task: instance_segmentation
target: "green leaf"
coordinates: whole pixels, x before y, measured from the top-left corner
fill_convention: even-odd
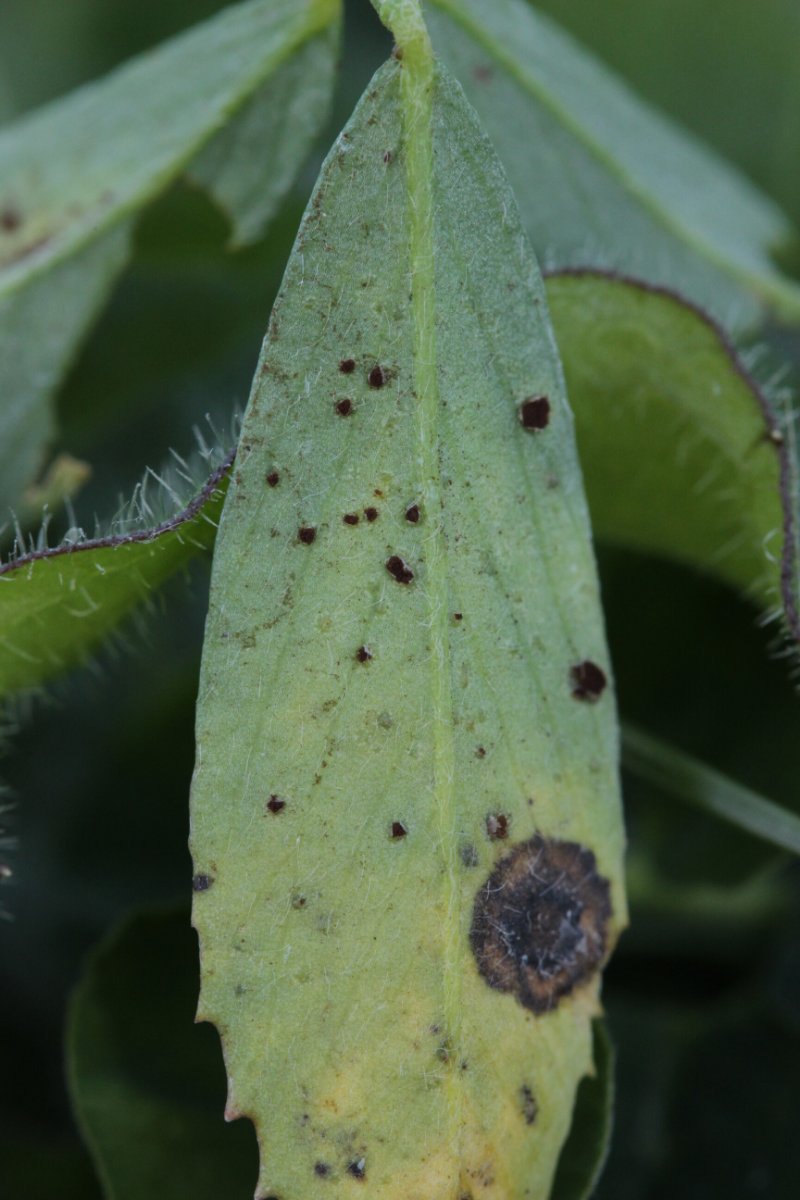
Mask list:
[[[587,519],[565,396],[541,282],[501,169],[459,87],[433,61],[416,6],[387,6],[400,57],[379,71],[328,158],[299,234],[258,367],[215,555],[198,709],[198,755],[192,805],[195,908],[202,953],[201,1015],[221,1030],[230,1082],[228,1114],[254,1120],[262,1152],[259,1197],[350,1196],[360,1180],[381,1197],[547,1196],[579,1081],[592,1068],[591,1019],[598,1011],[599,966],[625,920],[615,718]]]
[[[800,322],[800,288],[779,276],[770,256],[797,236],[775,205],[711,152],[638,100],[606,70],[547,19],[534,13],[522,0],[429,0],[431,32],[438,51],[460,80],[484,124],[507,171],[536,252],[552,267],[593,265],[631,271],[652,282],[674,287],[730,324],[742,326],[760,318],[764,304],[789,321]]]
[[[0,515],[4,522],[10,507],[19,504],[25,487],[30,484],[55,429],[50,400],[74,353],[77,343],[105,300],[111,282],[124,265],[129,250],[131,221],[124,220],[41,276],[32,276],[25,286],[3,293],[3,270],[0,266]]]
[[[566,374],[595,536],[627,547],[675,558],[718,576],[771,611],[782,611],[792,639],[799,640],[795,468],[789,445],[792,430],[761,390],[721,330],[701,312],[675,295],[631,280],[590,272],[558,274],[547,280],[548,301]]]
[[[759,838],[796,854],[800,854],[800,817],[665,742],[626,724],[622,738],[623,763],[626,769],[676,799],[719,817]]]
[[[614,5],[598,5],[595,0],[537,0],[535,7],[551,15],[625,77],[636,90],[699,134],[767,190],[794,220],[800,224],[800,76],[795,68],[800,51],[800,9],[795,0],[769,0],[756,6],[749,0],[725,0],[724,17],[714,4],[699,4],[694,0],[615,0]],[[713,58],[713,82],[708,71]]]
[[[585,1077],[581,1082],[577,1094],[571,1129],[560,1156],[550,1200],[587,1200],[592,1194],[603,1169],[609,1149],[613,1123],[615,1059],[613,1046],[604,1022],[598,1019],[593,1024],[594,1075]]]
[[[218,1200],[250,1197],[256,1168],[253,1141],[246,1128],[227,1129],[220,1118],[225,1091],[225,1075],[213,1034],[192,1024],[196,993],[196,947],[185,912],[140,914],[126,921],[93,955],[72,998],[66,1034],[68,1083],[74,1114],[92,1154],[107,1200]]]
[[[127,254],[131,216],[165,188],[206,148],[195,167],[196,174],[231,211],[238,241],[255,238],[296,175],[322,117],[331,85],[336,41],[337,0],[254,0],[224,9],[218,16],[61,100],[8,126],[0,135],[0,430],[2,441],[0,512],[13,504],[38,467],[52,429],[50,399],[83,334],[102,303]],[[253,197],[252,170],[274,151],[278,165],[262,196]],[[285,132],[273,113],[263,128],[263,140],[258,146],[258,124],[271,104],[292,113]],[[255,92],[256,98],[229,130],[222,130]],[[279,141],[273,149],[268,139],[277,133]],[[290,61],[299,52],[300,66]]]
[[[233,228],[232,246],[239,247],[257,241],[293,184],[300,166],[306,157],[327,113],[332,88],[336,42],[335,31],[332,26],[324,36],[316,36],[295,52],[270,78],[245,107],[201,152],[188,169],[189,178],[207,190],[231,217]]]
[[[166,518],[148,528],[142,517],[150,512],[145,482],[134,498],[131,517],[118,523],[112,533],[86,540],[79,531],[56,547],[32,549],[0,566],[0,696],[35,685],[84,660],[134,608],[148,601],[155,589],[199,551],[212,547],[232,459],[230,454],[212,473],[199,492],[184,504],[172,484],[155,477],[176,505]],[[184,489],[188,477],[181,474]]]

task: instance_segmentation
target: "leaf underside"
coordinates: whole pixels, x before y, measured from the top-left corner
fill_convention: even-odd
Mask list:
[[[591,1017],[597,1010],[598,970],[625,919],[615,720],[595,572],[569,414],[540,281],[502,171],[457,84],[408,55],[380,70],[329,156],[298,237],[258,368],[216,549],[198,709],[198,756],[192,802],[195,906],[202,958],[201,1018],[214,1021],[222,1036],[229,1080],[228,1116],[248,1115],[256,1124],[262,1155],[258,1195],[303,1200],[313,1194],[420,1198],[547,1196],[579,1081],[591,1067]],[[564,935],[550,960],[544,952],[547,920]],[[531,401],[541,428],[523,428],[519,410]],[[532,910],[540,928],[511,929]]]

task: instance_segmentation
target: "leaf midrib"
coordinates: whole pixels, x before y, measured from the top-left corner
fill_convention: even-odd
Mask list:
[[[400,86],[406,160],[413,352],[413,378],[416,406],[418,446],[417,464],[429,533],[425,540],[425,589],[431,645],[430,674],[433,751],[433,802],[437,817],[444,890],[443,943],[443,1012],[445,1033],[458,1045],[462,1028],[461,901],[457,854],[454,728],[449,636],[447,550],[444,528],[444,498],[439,465],[439,423],[440,401],[436,362],[436,290],[434,248],[432,111],[436,63],[420,16],[420,26],[403,46]],[[459,1076],[449,1073],[444,1085],[449,1126],[446,1144],[455,1148],[457,1170],[461,1167],[463,1132],[463,1088]]]

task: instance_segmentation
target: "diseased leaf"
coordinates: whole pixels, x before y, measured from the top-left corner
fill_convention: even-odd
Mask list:
[[[461,82],[479,114],[506,169],[535,250],[550,267],[595,266],[630,271],[654,283],[676,288],[733,327],[754,323],[768,306],[787,321],[800,322],[800,287],[781,277],[770,257],[797,237],[778,208],[743,177],[638,99],[548,19],[535,13],[521,0],[427,0],[434,45]]]
[[[262,1149],[259,1197],[349,1196],[363,1182],[372,1196],[420,1200],[547,1195],[580,1080],[592,1067],[591,1019],[598,1011],[599,971],[625,919],[613,701],[585,508],[564,392],[542,286],[503,173],[458,86],[433,63],[416,6],[389,12],[400,56],[378,73],[328,159],[300,231],[259,363],[216,549],[199,702],[192,822],[196,926],[202,943],[201,1017],[221,1030],[230,1084],[227,1115],[252,1117]]]
[[[157,195],[207,146],[196,167],[197,175],[230,210],[239,242],[256,237],[300,167],[322,116],[332,80],[338,0],[253,0],[227,8],[209,21],[55,103],[0,131],[0,512],[7,510],[36,471],[52,431],[49,400],[77,345],[125,261],[131,215]],[[271,103],[287,106],[293,115],[286,132],[272,113],[256,153],[256,124]],[[256,163],[261,171],[274,151],[277,168],[262,196],[253,198],[251,174]],[[290,64],[295,52],[315,71],[311,80]],[[222,128],[256,92],[259,99],[226,131]],[[298,114],[303,93],[308,101],[302,119]],[[278,132],[277,148],[267,139]]]
[[[799,641],[796,465],[790,450],[791,426],[763,393],[724,334],[704,314],[678,296],[639,282],[591,272],[552,275],[547,282],[548,300],[567,379],[595,536],[635,549],[676,558],[720,577],[770,611],[782,611],[791,639]]]
[[[242,1200],[250,1195],[256,1167],[253,1141],[247,1129],[226,1129],[219,1117],[219,1106],[224,1096],[225,1076],[213,1035],[191,1023],[196,991],[196,941],[182,912],[140,914],[124,922],[93,954],[71,1001],[66,1038],[68,1082],[74,1114],[92,1154],[107,1200],[214,1200]]]
[[[131,527],[122,526],[107,535],[89,539],[81,537],[51,548],[30,549],[0,566],[0,696],[36,685],[83,660],[135,608],[148,600],[156,588],[185,564],[199,550],[208,550],[213,544],[232,459],[230,454],[212,473],[198,494],[155,526],[146,527],[141,514],[147,511],[146,498],[139,492],[134,505],[138,518]]]

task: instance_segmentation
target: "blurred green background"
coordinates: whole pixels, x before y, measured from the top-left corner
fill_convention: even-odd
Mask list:
[[[2,893],[11,920],[0,922],[0,1020],[3,1078],[0,1100],[0,1193],[9,1200],[93,1200],[101,1190],[70,1116],[63,1073],[66,1002],[93,944],[135,908],[189,904],[188,791],[193,759],[193,710],[207,592],[208,563],[176,582],[88,668],[10,713],[2,772],[15,802],[14,884]],[[797,869],[769,848],[625,778],[633,921],[607,974],[605,998],[618,1057],[617,1121],[608,1168],[596,1195],[604,1200],[793,1198],[800,1169],[800,1142],[794,1134],[800,1061],[800,937]],[[225,252],[226,224],[201,193],[179,184],[138,225],[134,259],[60,392],[60,449],[90,462],[93,476],[74,504],[86,529],[130,494],[145,467],[193,447],[193,425],[228,437],[234,410],[242,408],[274,295],[319,161],[390,45],[365,0],[349,3],[339,88],[330,125],[291,200],[262,243],[235,256]],[[775,628],[761,628],[758,613],[711,582],[675,566],[598,547],[608,625],[622,714],[799,812],[800,738],[791,664],[776,655]],[[540,4],[627,78],[638,91],[717,147],[800,221],[800,4],[792,0],[545,0]],[[203,0],[5,0],[0,7],[0,119],[11,120],[225,6]],[[196,988],[192,933],[183,919],[154,920],[131,935],[141,971],[114,1000],[121,1041],[142,1022],[202,1063],[190,1086],[198,1109],[222,1115],[225,1078],[211,1029],[189,1027]],[[221,1146],[233,1165],[225,1200],[251,1195],[255,1140],[245,1123],[220,1131]],[[209,1197],[212,1192],[179,1172],[157,1195]],[[149,983],[173,969],[174,998],[167,1003]]]

